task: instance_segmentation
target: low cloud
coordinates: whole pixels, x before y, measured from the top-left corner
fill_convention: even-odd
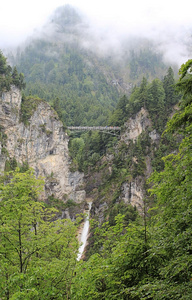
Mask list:
[[[84,48],[94,51],[103,56],[108,56],[112,55],[117,58],[121,58],[129,48],[134,47],[134,41],[149,39],[158,52],[162,52],[165,61],[176,64],[179,66],[191,57],[192,52],[191,45],[192,31],[191,10],[186,7],[188,0],[183,0],[182,5],[172,0],[168,1],[136,0],[130,3],[124,0],[120,0],[116,2],[98,0],[97,2],[82,0],[80,5],[78,0],[69,0],[69,3],[76,5],[77,12],[80,16],[82,21],[75,26],[73,31],[66,33],[60,33],[56,24],[52,22],[53,14],[49,13],[52,8],[47,6],[43,14],[40,13],[43,9],[40,2],[36,16],[32,9],[33,5],[31,3],[31,13],[33,17],[32,23],[27,23],[27,19],[29,15],[29,9],[25,11],[25,6],[23,13],[23,19],[18,16],[19,24],[15,25],[15,31],[14,28],[13,19],[14,15],[9,16],[9,26],[5,27],[2,20],[0,22],[0,48],[4,49],[8,47],[21,45],[30,36],[34,38],[43,36],[47,38],[55,39],[59,36],[60,40],[71,42],[77,38],[76,32],[81,35],[78,40]],[[65,3],[65,1],[58,0],[54,3]],[[22,31],[18,28],[22,26]],[[7,17],[4,21],[8,21]],[[44,6],[45,9],[45,4],[43,0]]]

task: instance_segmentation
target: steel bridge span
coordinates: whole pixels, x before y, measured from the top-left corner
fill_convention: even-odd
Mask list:
[[[91,131],[89,130],[96,131],[100,131],[110,134],[116,135],[115,132],[120,132],[121,128],[122,127],[114,126],[91,126],[93,127],[85,126],[69,126],[66,128],[70,130],[85,131]]]

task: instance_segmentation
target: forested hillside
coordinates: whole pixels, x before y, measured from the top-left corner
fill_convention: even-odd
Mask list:
[[[25,91],[26,95],[33,94],[50,102],[58,112],[61,118],[68,126],[73,125],[106,125],[109,113],[114,109],[119,98],[124,94],[128,95],[133,87],[141,82],[143,74],[150,80],[156,77],[163,77],[167,68],[163,62],[161,53],[158,53],[153,45],[150,41],[142,39],[129,40],[124,42],[121,51],[116,53],[115,49],[112,49],[107,53],[102,54],[102,51],[97,51],[97,40],[94,41],[94,36],[90,35],[89,28],[85,20],[71,6],[65,6],[58,9],[53,15],[50,22],[44,30],[44,33],[37,38],[32,39],[24,49],[17,49],[17,56],[8,55],[11,62],[18,67],[19,72],[24,73],[27,86]]]
[[[96,165],[96,163],[104,154],[109,153],[114,154],[114,166],[117,170],[117,178],[120,173],[120,168],[128,170],[124,173],[128,175],[131,169],[131,175],[136,174],[142,174],[146,168],[145,163],[145,156],[151,151],[150,157],[153,161],[154,168],[160,169],[162,165],[161,157],[173,149],[174,139],[168,135],[164,136],[157,150],[153,150],[157,147],[151,145],[152,141],[149,136],[150,132],[154,131],[160,137],[170,116],[173,111],[174,105],[178,103],[180,96],[176,94],[174,85],[175,83],[174,74],[172,68],[170,67],[162,80],[156,79],[149,83],[144,76],[139,87],[134,88],[130,96],[125,95],[119,99],[115,109],[109,114],[107,121],[107,125],[112,126],[121,126],[121,136],[126,131],[126,127],[125,123],[131,118],[134,118],[137,113],[143,108],[148,112],[150,121],[151,123],[142,134],[136,142],[127,146],[122,139],[118,144],[118,136],[110,136],[100,132],[92,132],[81,134],[81,137],[73,137],[70,141],[69,145],[71,151],[71,155],[78,168],[82,171],[87,172],[88,168]],[[132,160],[132,156],[137,157],[138,164],[133,164]]]
[[[77,299],[86,297],[89,299],[135,299],[191,299],[192,293],[192,284],[191,277],[192,273],[191,240],[192,236],[191,219],[191,101],[191,76],[192,60],[189,60],[186,64],[181,66],[180,73],[181,77],[177,87],[184,95],[181,102],[179,111],[175,113],[173,117],[168,123],[166,131],[164,135],[168,134],[173,135],[182,134],[183,138],[181,143],[177,145],[177,151],[163,158],[164,164],[163,170],[159,172],[155,171],[151,176],[148,181],[151,186],[145,199],[145,205],[140,215],[133,214],[130,210],[128,214],[118,214],[115,218],[115,223],[111,227],[110,219],[99,228],[95,224],[91,225],[95,228],[95,253],[81,266],[79,266],[72,292],[72,299]],[[152,207],[147,209],[150,200],[154,201]]]

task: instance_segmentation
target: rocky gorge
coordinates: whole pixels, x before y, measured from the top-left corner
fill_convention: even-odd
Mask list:
[[[2,174],[8,161],[14,158],[21,165],[26,163],[35,170],[36,177],[41,176],[45,179],[44,191],[40,197],[45,201],[50,197],[56,198],[67,204],[67,200],[72,200],[75,204],[73,208],[65,208],[62,212],[62,217],[69,217],[74,220],[76,213],[84,212],[86,208],[86,197],[93,199],[92,212],[92,216],[97,215],[101,222],[105,219],[105,212],[110,208],[112,204],[122,200],[125,205],[130,205],[137,208],[141,212],[143,208],[143,200],[145,196],[145,181],[152,172],[150,146],[147,146],[148,151],[144,157],[142,173],[138,173],[134,176],[134,168],[138,168],[140,157],[135,149],[139,138],[145,133],[153,148],[159,144],[160,136],[153,128],[148,112],[143,108],[133,117],[128,119],[125,123],[117,144],[111,154],[108,150],[101,160],[97,163],[96,168],[91,169],[85,174],[76,170],[72,172],[70,167],[72,162],[70,157],[68,145],[69,141],[69,137],[57,115],[53,108],[46,102],[42,100],[32,98],[28,100],[27,106],[31,107],[31,111],[27,121],[22,119],[23,112],[21,91],[17,87],[12,86],[10,91],[6,92],[2,92],[0,100],[0,127],[1,131],[0,150],[0,169]],[[122,160],[123,168],[119,175],[117,182],[111,181],[116,166],[114,160]],[[107,184],[110,186],[107,193],[103,192],[104,188]],[[126,165],[127,156],[132,161],[131,165]],[[129,175],[124,173],[129,167]],[[124,156],[123,160],[120,156]]]
[[[85,216],[79,229],[79,241],[84,234],[83,249],[78,256],[86,260],[89,255],[95,239],[93,228],[89,229],[89,223],[86,215],[88,211],[91,218],[101,224],[106,221],[113,225],[117,214],[122,213],[127,221],[135,219],[137,213],[143,215],[144,211],[149,208],[148,203],[146,209],[147,188],[146,183],[153,170],[153,160],[159,148],[161,141],[160,135],[154,128],[148,111],[142,107],[138,112],[127,120],[121,128],[121,132],[115,144],[110,148],[106,148],[105,154],[93,165],[89,167],[86,173],[80,172],[74,166],[69,150],[69,136],[65,129],[56,112],[46,101],[33,96],[27,97],[27,101],[22,97],[20,89],[12,85],[10,91],[1,93],[0,102],[0,169],[1,175],[14,160],[18,166],[27,165],[34,169],[36,177],[43,177],[45,183],[41,198],[45,202],[58,208],[58,218],[68,218],[73,221],[79,215]],[[92,207],[88,206],[91,201]]]

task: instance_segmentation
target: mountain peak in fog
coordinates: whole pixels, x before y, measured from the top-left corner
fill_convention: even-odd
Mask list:
[[[51,23],[56,25],[58,33],[59,32],[65,32],[69,30],[69,31],[78,25],[82,23],[82,19],[78,13],[76,9],[69,5],[64,5],[66,6],[58,7],[52,15],[51,18]]]

